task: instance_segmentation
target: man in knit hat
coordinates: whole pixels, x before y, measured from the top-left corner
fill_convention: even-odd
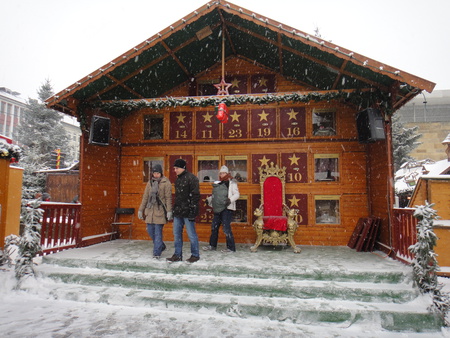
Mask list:
[[[182,159],[177,159],[174,163],[174,169],[177,176],[175,183],[175,200],[173,208],[173,228],[175,252],[171,258],[166,258],[170,262],[182,261],[183,233],[183,228],[185,225],[191,246],[191,256],[186,262],[193,263],[200,259],[199,248],[199,243],[195,225],[195,218],[198,214],[199,210],[200,191],[198,178],[193,174],[187,171],[186,166],[186,161]]]

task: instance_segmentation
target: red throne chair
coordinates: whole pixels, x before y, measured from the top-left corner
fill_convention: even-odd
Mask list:
[[[297,209],[289,209],[285,202],[285,183],[286,167],[280,168],[272,163],[271,165],[259,168],[261,191],[261,205],[253,212],[257,218],[253,224],[253,226],[257,236],[255,245],[250,248],[252,252],[256,252],[258,247],[262,244],[267,244],[276,246],[284,243],[290,245],[295,253],[300,253],[301,249],[297,247],[294,241],[294,236],[298,226],[296,221]]]

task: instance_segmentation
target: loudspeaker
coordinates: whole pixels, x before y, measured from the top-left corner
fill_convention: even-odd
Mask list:
[[[109,145],[110,131],[110,119],[108,118],[94,115],[92,118],[89,139],[89,144],[105,145]]]
[[[361,143],[369,143],[385,139],[384,124],[383,118],[380,111],[371,107],[357,113],[356,121],[358,134],[358,141]]]

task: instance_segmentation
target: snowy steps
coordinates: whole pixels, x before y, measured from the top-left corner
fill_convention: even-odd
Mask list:
[[[382,270],[377,267],[369,271],[299,266],[299,269],[292,269],[291,263],[270,265],[263,269],[257,264],[228,256],[221,261],[207,261],[208,255],[192,265],[182,262],[168,263],[164,260],[129,260],[125,261],[60,257],[56,254],[44,257],[43,264],[39,268],[40,273],[52,280],[51,293],[55,298],[84,302],[97,302],[120,306],[149,307],[166,311],[183,312],[193,311],[212,316],[225,316],[246,319],[260,319],[306,325],[342,328],[369,321],[381,331],[402,332],[439,332],[442,322],[425,308],[417,290],[412,287],[410,276],[403,271]],[[298,256],[288,251],[278,253],[289,258]],[[260,253],[247,253],[253,258]]]

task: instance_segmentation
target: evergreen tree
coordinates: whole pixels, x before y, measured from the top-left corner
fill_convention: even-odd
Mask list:
[[[45,189],[46,177],[44,173],[36,172],[39,170],[44,168],[45,158],[45,154],[40,154],[36,153],[37,149],[33,148],[28,148],[25,154],[19,164],[24,170],[23,172],[22,189],[22,198],[26,200],[22,202],[26,204],[28,200],[34,199],[38,193],[43,193]]]
[[[53,94],[51,83],[47,80],[38,91],[39,100],[31,99],[28,100],[28,106],[24,113],[20,128],[18,134],[18,140],[23,148],[23,157],[19,165],[24,168],[23,183],[23,198],[27,199],[31,199],[35,197],[36,193],[43,192],[45,185],[45,177],[41,174],[37,174],[37,171],[49,167],[51,162],[51,152],[59,148],[63,151],[68,150],[68,136],[61,122],[62,116],[59,112],[45,107],[44,101]]]
[[[393,149],[394,167],[394,171],[396,171],[400,168],[402,164],[409,161],[414,160],[409,154],[413,150],[421,143],[417,141],[422,135],[417,132],[418,126],[410,128],[406,128],[402,122],[399,114],[394,114],[392,118],[392,137]]]
[[[38,91],[40,101],[33,99],[28,99],[28,106],[24,113],[23,119],[19,131],[19,142],[25,147],[25,152],[31,148],[36,154],[43,155],[45,162],[41,165],[50,165],[51,152],[58,148],[63,151],[68,149],[68,136],[61,122],[62,116],[60,113],[52,109],[48,109],[43,102],[53,94],[50,82],[47,80]]]

